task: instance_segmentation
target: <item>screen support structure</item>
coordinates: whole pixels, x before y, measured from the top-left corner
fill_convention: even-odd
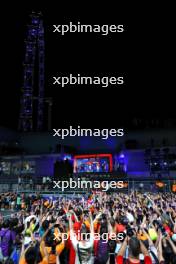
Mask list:
[[[32,131],[35,129],[39,131],[43,130],[44,114],[44,54],[45,50],[44,35],[44,29],[42,17],[41,13],[32,13],[30,17],[31,17],[31,22],[27,28],[27,36],[25,42],[25,54],[23,66],[24,72],[22,93],[21,100],[21,105],[19,119],[19,123],[18,127],[20,131]],[[34,91],[34,85],[38,90],[37,121],[36,128],[34,128],[34,119],[33,121],[34,113],[33,101]],[[36,79],[37,83],[35,84]]]

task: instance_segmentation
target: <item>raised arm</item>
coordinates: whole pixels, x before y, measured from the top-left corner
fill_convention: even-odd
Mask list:
[[[159,263],[163,261],[164,261],[163,255],[162,244],[162,236],[160,232],[159,237],[158,250],[158,257]]]
[[[57,254],[56,260],[56,264],[60,264],[59,254],[58,256]]]
[[[91,212],[89,213],[90,225],[90,231],[91,235],[94,235],[94,222],[93,221]]]
[[[175,255],[176,253],[176,247],[172,240],[171,239],[169,235],[166,237],[166,239],[169,243],[174,253]]]
[[[125,253],[127,246],[128,242],[128,238],[127,236],[122,244],[120,249],[118,253],[118,256],[122,256],[122,258],[125,254]]]
[[[147,249],[144,244],[140,241],[140,245],[141,251],[144,256],[144,257],[149,256],[150,256],[150,255]]]

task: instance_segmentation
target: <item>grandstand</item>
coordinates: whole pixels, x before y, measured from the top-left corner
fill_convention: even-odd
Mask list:
[[[51,133],[42,132],[38,133],[20,133],[4,128],[0,128],[0,189],[5,191],[12,190],[19,190],[19,183],[23,185],[23,190],[36,189],[40,190],[44,181],[46,192],[49,188],[53,192],[51,182],[56,178],[64,181],[65,177],[80,178],[106,180],[128,180],[130,188],[141,188],[142,184],[146,187],[151,186],[151,182],[155,185],[156,181],[167,181],[164,185],[164,190],[171,190],[172,186],[176,179],[176,145],[175,130],[171,130],[167,131],[167,139],[165,130],[154,130],[142,132],[130,132],[124,137],[119,139],[109,138],[106,142],[101,139],[95,138],[65,138],[63,146],[61,139],[60,141],[53,138]],[[112,168],[107,170],[95,169],[95,165],[97,161],[97,156],[94,161],[84,160],[80,171],[74,171],[74,160],[75,154],[85,156],[95,154],[95,155],[103,153],[112,156]],[[62,163],[67,162],[67,167],[61,167]],[[100,164],[108,161],[99,160]],[[84,164],[85,162],[89,165]]]

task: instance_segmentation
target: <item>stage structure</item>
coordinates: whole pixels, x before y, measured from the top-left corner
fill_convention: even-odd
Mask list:
[[[24,67],[24,78],[22,91],[21,102],[21,106],[19,120],[19,130],[26,132],[27,131],[31,131],[36,130],[40,131],[43,129],[44,117],[44,104],[45,100],[44,95],[44,54],[45,50],[44,35],[44,30],[42,17],[41,13],[32,13],[31,17],[31,21],[28,27],[27,32],[27,36],[25,42],[25,55],[23,67]],[[36,115],[34,112],[33,100],[34,98],[34,86],[37,91],[37,104]],[[38,116],[37,117],[36,127],[34,127],[34,115]]]

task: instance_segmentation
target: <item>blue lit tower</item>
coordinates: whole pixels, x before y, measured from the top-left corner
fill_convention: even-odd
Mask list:
[[[21,106],[19,120],[19,130],[24,131],[33,131],[34,129],[41,130],[43,129],[43,123],[44,115],[43,117],[44,101],[44,31],[43,22],[41,14],[32,13],[31,18],[31,22],[27,28],[27,37],[25,43],[25,55],[23,67],[24,67],[24,79],[22,91],[21,102]],[[37,103],[38,101],[37,112],[37,124],[35,129],[33,120],[34,112],[33,102],[34,94],[34,86],[38,91],[38,98]]]
[[[38,85],[39,89],[38,94],[38,108],[37,125],[37,130],[42,130],[43,128],[43,124],[44,118],[43,114],[44,106],[44,54],[45,50],[44,41],[44,31],[43,22],[40,18],[40,21],[38,31],[38,56],[39,74]]]

